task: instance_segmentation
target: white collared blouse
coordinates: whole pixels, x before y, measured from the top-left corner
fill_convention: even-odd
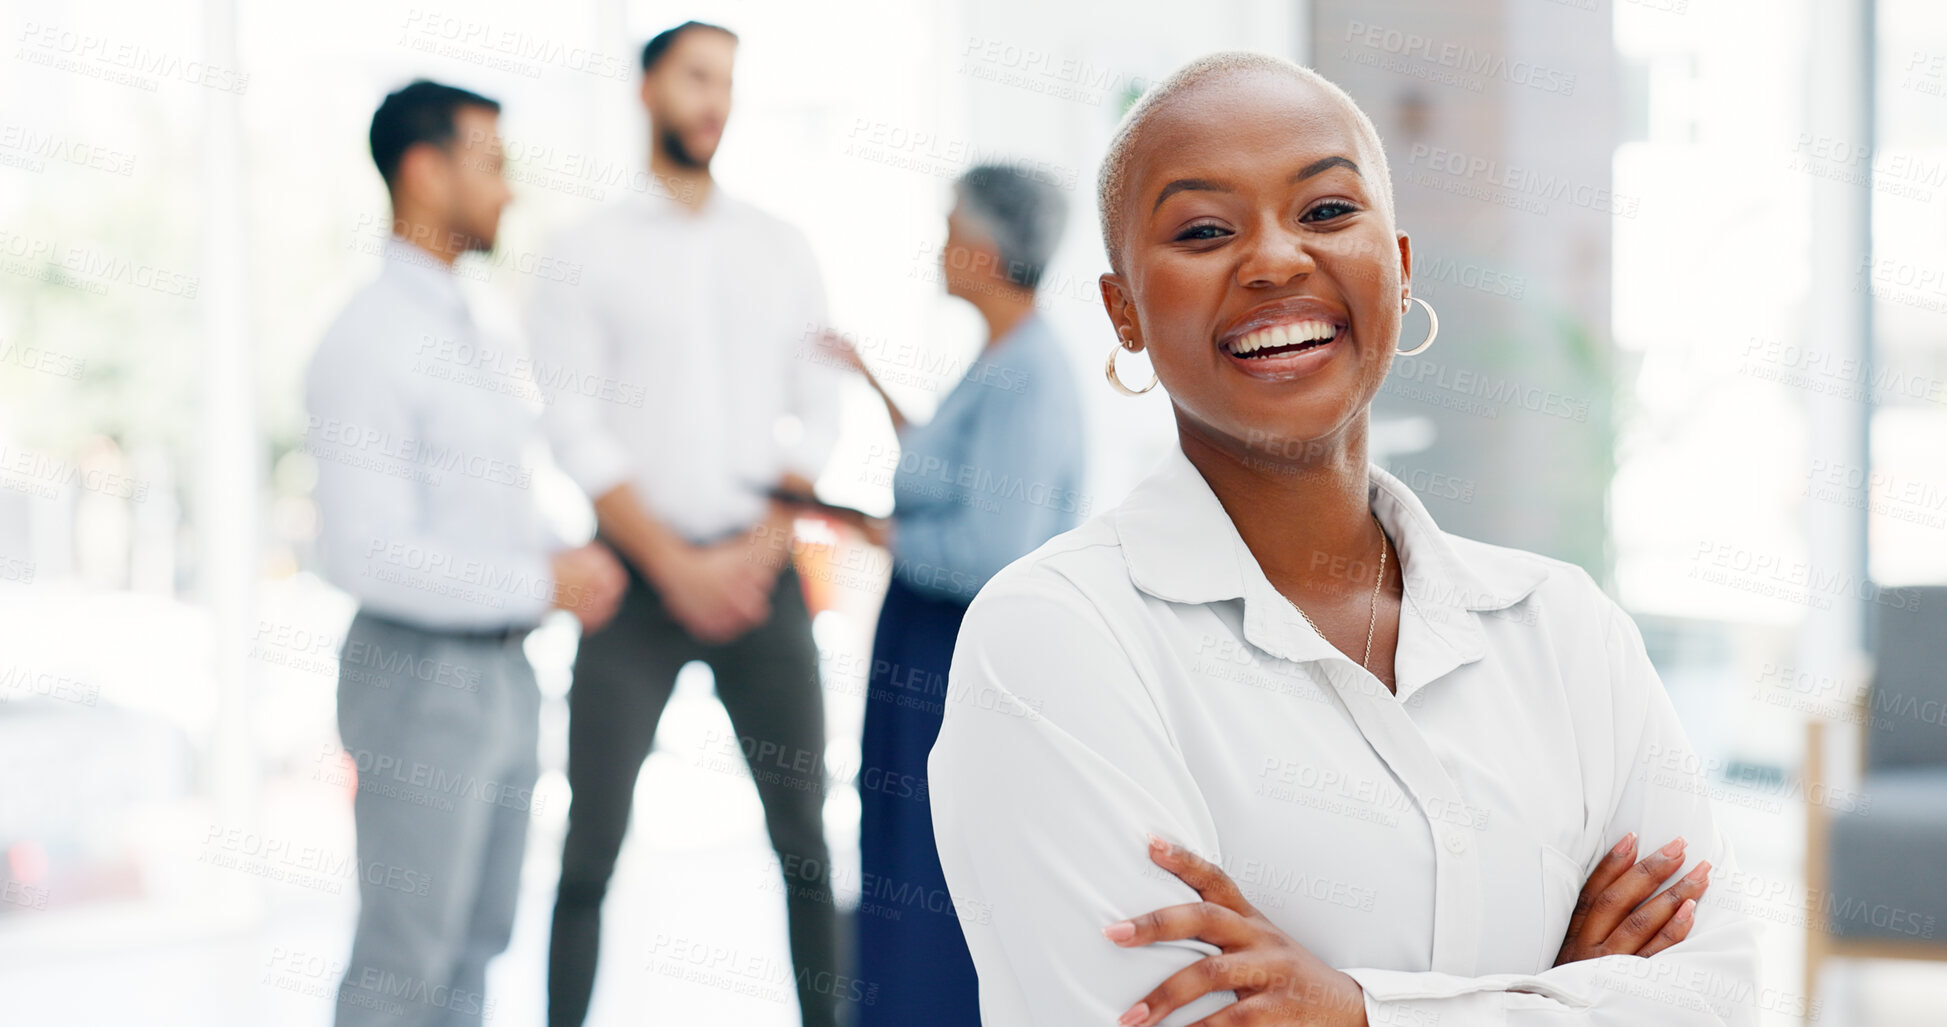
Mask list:
[[[1679,835],[1689,842],[1681,873],[1708,859],[1717,878],[1734,870],[1730,847],[1715,827],[1698,766],[1634,624],[1585,572],[1570,564],[1444,534],[1406,485],[1373,466],[1370,505],[1395,542],[1405,580],[1393,692],[1315,633],[1268,581],[1196,467],[1177,449],[1118,507],[1053,540],[998,574],[971,605],[954,652],[944,724],[929,761],[931,801],[942,865],[978,971],[984,1024],[1106,1025],[1176,971],[1218,950],[1197,940],[1121,949],[1099,933],[1116,920],[1199,899],[1194,890],[1149,862],[1144,837],[1151,831],[1218,862],[1277,927],[1361,984],[1372,1024],[1740,1024],[1756,1022],[1756,927],[1707,892],[1687,940],[1653,957],[1617,956],[1551,968],[1586,872],[1631,830],[1645,855]],[[1164,1023],[1188,1024],[1235,1000],[1223,991],[1180,1010]]]

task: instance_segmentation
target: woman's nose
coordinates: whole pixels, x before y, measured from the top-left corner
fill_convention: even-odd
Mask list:
[[[1280,226],[1271,226],[1257,230],[1247,239],[1243,259],[1237,271],[1239,285],[1250,286],[1272,286],[1285,284],[1316,269],[1316,262],[1302,235]]]

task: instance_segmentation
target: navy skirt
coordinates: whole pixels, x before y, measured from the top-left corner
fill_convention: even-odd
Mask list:
[[[861,901],[856,921],[859,949],[856,975],[870,998],[859,1006],[858,1027],[979,1027],[977,977],[962,933],[960,916],[947,890],[935,845],[927,785],[927,757],[939,733],[945,706],[947,674],[965,605],[926,597],[893,577],[878,622],[861,743]]]

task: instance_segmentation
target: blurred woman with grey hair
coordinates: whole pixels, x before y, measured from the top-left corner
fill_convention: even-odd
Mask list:
[[[925,777],[927,759],[944,717],[947,674],[960,621],[979,587],[1001,568],[1076,524],[1087,506],[1079,493],[1084,464],[1078,390],[1060,344],[1036,307],[1037,287],[1064,229],[1067,204],[1058,188],[1026,168],[981,164],[957,180],[940,261],[946,292],[971,304],[986,322],[989,339],[927,422],[911,423],[850,348],[841,350],[882,396],[901,443],[892,481],[896,505],[889,522],[868,522],[867,535],[891,550],[894,568],[877,627],[861,747],[862,873],[857,981],[874,992],[859,1005],[859,1025],[977,1025],[977,981],[960,922],[979,910],[958,908],[951,900],[936,852]]]

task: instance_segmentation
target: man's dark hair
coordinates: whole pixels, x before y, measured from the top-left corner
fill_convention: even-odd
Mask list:
[[[728,36],[734,43],[738,38],[735,33],[718,25],[691,20],[659,33],[648,41],[642,50],[640,63],[642,72],[648,73],[656,66],[682,33],[693,29],[698,29],[718,32]]]
[[[389,191],[393,186],[405,153],[415,144],[428,143],[443,147],[452,143],[457,133],[454,115],[462,107],[480,107],[498,114],[500,103],[467,90],[419,79],[389,94],[374,113],[369,135],[372,156]]]

